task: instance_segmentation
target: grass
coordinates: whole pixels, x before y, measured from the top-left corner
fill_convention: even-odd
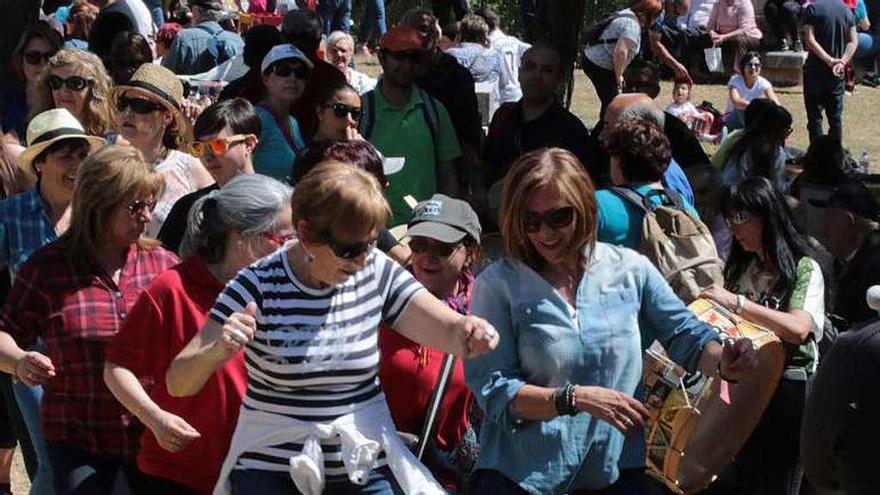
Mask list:
[[[845,97],[844,108],[844,145],[849,148],[857,160],[863,151],[867,151],[872,161],[871,170],[880,173],[880,141],[875,134],[880,116],[874,112],[880,113],[880,88],[871,88],[859,85],[854,94]],[[803,91],[801,86],[775,89],[781,104],[789,110],[793,118],[793,132],[789,139],[789,144],[806,149],[809,143],[806,127],[807,122],[803,99]],[[583,121],[591,129],[598,120],[599,102],[591,83],[581,70],[576,70],[575,75],[574,95],[572,101],[571,111]],[[694,88],[692,100],[696,105],[705,100],[712,102],[715,107],[724,111],[728,97],[726,85],[699,85]],[[377,59],[357,57],[357,69],[375,76],[380,70]],[[656,102],[663,108],[671,101],[672,83],[664,80],[661,84],[661,91]],[[713,151],[710,144],[706,152]]]

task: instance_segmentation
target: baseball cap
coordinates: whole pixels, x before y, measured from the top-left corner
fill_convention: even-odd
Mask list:
[[[454,199],[442,194],[435,194],[429,199],[418,203],[414,209],[408,227],[408,236],[413,237],[427,237],[445,243],[457,243],[467,236],[478,242],[480,241],[481,228],[478,217],[469,204],[462,200]]]
[[[379,45],[381,49],[391,51],[419,50],[423,51],[427,50],[425,36],[422,32],[415,28],[407,26],[398,25],[391,28],[380,38]]]
[[[866,219],[880,221],[880,205],[867,187],[859,182],[850,182],[837,187],[830,197],[826,200],[809,200],[809,203],[816,207],[825,208],[841,208],[856,214]]]
[[[296,59],[304,63],[307,67],[312,68],[314,64],[297,48],[290,44],[283,44],[272,47],[263,59],[261,66],[261,72],[265,72],[271,65],[278,61],[288,59]]]

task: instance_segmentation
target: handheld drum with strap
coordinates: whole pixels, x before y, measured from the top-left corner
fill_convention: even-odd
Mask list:
[[[758,423],[774,393],[781,377],[785,358],[785,351],[779,338],[769,330],[746,321],[710,300],[698,299],[689,306],[698,318],[711,326],[726,338],[750,338],[756,348],[757,364],[750,374],[735,384],[716,378],[699,377],[691,381],[685,371],[660,351],[652,349],[646,350],[643,374],[646,389],[645,404],[651,414],[646,429],[647,453],[646,464],[648,474],[662,482],[676,494],[692,494],[705,489],[732,460],[742,447]]]

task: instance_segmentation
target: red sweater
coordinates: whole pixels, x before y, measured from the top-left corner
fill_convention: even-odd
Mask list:
[[[145,473],[188,486],[202,493],[211,493],[236,426],[241,402],[246,389],[247,380],[243,357],[241,352],[215,372],[198,394],[192,397],[176,398],[170,396],[165,385],[166,372],[172,360],[202,327],[207,320],[208,314],[223,286],[210,272],[202,259],[196,256],[159,275],[137,301],[120,332],[107,348],[106,361],[128,368],[141,379],[151,379],[155,384],[150,395],[160,408],[183,418],[202,435],[181,452],[173,454],[160,447],[151,431],[144,429],[137,458],[138,466]]]

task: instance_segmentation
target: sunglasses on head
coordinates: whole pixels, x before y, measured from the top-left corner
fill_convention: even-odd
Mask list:
[[[293,75],[299,79],[308,79],[310,72],[310,70],[305,66],[288,62],[278,62],[272,66],[271,71],[276,75],[283,78]]]
[[[338,258],[349,261],[371,251],[377,245],[377,241],[375,239],[367,242],[358,242],[347,244],[340,243],[334,240],[330,234],[325,234],[323,237],[323,242],[328,245]]]
[[[324,105],[324,108],[332,108],[334,115],[338,118],[346,118],[349,114],[356,121],[360,120],[362,113],[361,108],[351,106],[340,103],[331,103]]]
[[[118,96],[116,104],[118,112],[125,112],[127,108],[131,108],[132,112],[143,115],[162,110],[165,108],[162,105],[143,98],[134,97]]]
[[[753,215],[751,212],[745,211],[737,211],[725,216],[724,220],[728,227],[743,225],[751,219]]]
[[[65,79],[55,75],[50,75],[48,81],[50,88],[55,91],[60,90],[63,86],[72,91],[80,91],[86,88],[90,81],[80,76],[72,76]]]
[[[557,230],[566,227],[572,223],[575,211],[574,207],[569,206],[551,210],[541,214],[533,212],[527,212],[524,219],[524,225],[527,232],[534,233],[539,231],[542,224],[546,224],[550,229]]]
[[[125,206],[125,208],[130,214],[133,218],[138,216],[146,211],[152,211],[157,203],[153,202],[141,200],[136,200]]]
[[[205,141],[196,141],[190,144],[190,153],[195,156],[200,158],[204,156],[208,150],[215,156],[219,157],[226,154],[232,145],[245,141],[251,135],[247,134],[236,134],[222,138],[217,138]]]
[[[422,237],[413,237],[410,241],[408,245],[411,251],[415,254],[427,253],[442,258],[447,258],[453,254],[463,243],[447,243]]]
[[[31,50],[33,51],[28,51],[23,54],[23,57],[26,63],[30,65],[35,65],[46,62],[55,54],[51,52],[41,52],[37,50]]]
[[[418,64],[424,61],[425,57],[425,53],[421,51],[417,50],[406,50],[404,51],[390,51],[386,52],[388,56],[398,62],[408,61],[412,64]]]

